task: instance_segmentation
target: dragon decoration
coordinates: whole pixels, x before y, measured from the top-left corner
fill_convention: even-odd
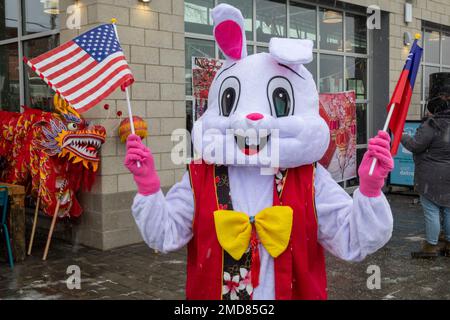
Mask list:
[[[0,167],[0,181],[26,186],[27,192],[35,197],[39,195],[41,207],[44,213],[51,216],[55,213],[56,205],[59,196],[60,204],[57,217],[77,217],[81,215],[82,209],[76,197],[77,192],[81,189],[90,190],[94,182],[100,159],[100,149],[106,138],[106,132],[103,126],[91,125],[85,120],[64,100],[55,94],[54,99],[55,112],[51,113],[25,107],[23,113],[0,111],[0,156],[4,167]]]

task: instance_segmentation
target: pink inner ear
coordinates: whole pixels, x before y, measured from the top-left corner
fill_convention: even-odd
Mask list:
[[[242,49],[243,44],[242,33],[240,26],[234,21],[230,20],[225,20],[215,27],[214,34],[217,42],[219,46],[225,55],[233,59],[241,59]]]

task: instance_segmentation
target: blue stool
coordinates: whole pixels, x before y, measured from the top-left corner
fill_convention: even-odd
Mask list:
[[[8,199],[8,191],[7,187],[3,186],[0,186],[0,199],[1,225],[3,232],[4,232],[8,255],[10,267],[13,268],[14,266],[13,258],[10,239],[6,219],[7,219]]]

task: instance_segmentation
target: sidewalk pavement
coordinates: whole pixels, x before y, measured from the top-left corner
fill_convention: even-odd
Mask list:
[[[28,257],[23,263],[18,263],[13,271],[9,269],[2,255],[0,259],[0,299],[184,299],[184,292],[186,261],[186,249],[166,255],[156,253],[143,244],[139,244],[104,252],[80,246],[74,246],[54,239],[47,262],[40,260],[44,244],[43,240],[36,243],[33,256]],[[389,199],[394,215],[394,232],[391,241],[383,248],[360,263],[348,263],[327,255],[328,290],[330,299],[450,299],[450,258],[440,257],[435,260],[412,260],[409,253],[418,248],[424,236],[423,216],[420,204],[414,203],[415,197],[395,195],[389,195]],[[70,275],[65,272],[70,265],[80,266],[81,276],[81,289],[68,290],[66,280]],[[381,288],[369,290],[367,286],[367,280],[370,275],[366,272],[370,266],[378,266],[380,271]]]

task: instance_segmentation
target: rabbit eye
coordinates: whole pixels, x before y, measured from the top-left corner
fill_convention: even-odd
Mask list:
[[[239,80],[235,77],[227,77],[223,82],[220,89],[219,96],[219,101],[220,111],[222,115],[228,117],[231,113],[235,111],[238,103],[240,92],[240,84]]]
[[[236,97],[236,93],[234,89],[235,88],[227,88],[222,95],[221,103],[222,107],[222,114],[225,116],[229,116],[233,108]]]
[[[271,79],[269,82],[267,89],[267,95],[271,108],[271,112],[277,116],[275,117],[283,117],[288,116],[293,114],[294,108],[294,100],[293,89],[291,83],[286,78],[278,76]]]
[[[274,90],[272,98],[275,111],[277,117],[281,117],[286,116],[289,114],[291,101],[288,93],[285,88],[279,87]]]

